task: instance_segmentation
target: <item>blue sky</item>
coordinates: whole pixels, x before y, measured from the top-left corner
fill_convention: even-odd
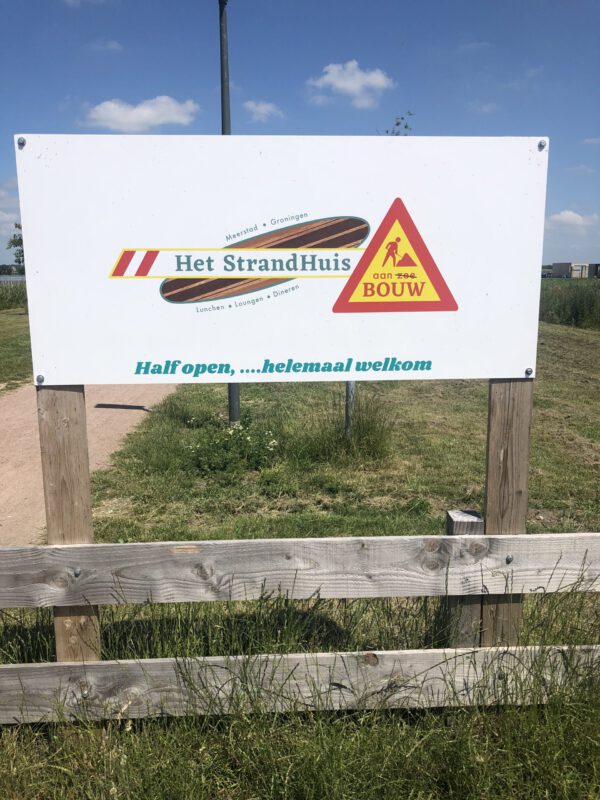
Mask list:
[[[417,4],[392,0],[228,0],[233,133],[246,134],[383,134],[399,115],[412,111],[412,135],[545,135],[551,140],[544,260],[600,261],[600,96],[599,0],[421,0]],[[211,134],[220,132],[218,25],[218,0],[0,0],[3,39],[0,57],[2,80],[2,114],[0,118],[0,247],[2,251],[18,211],[12,134],[23,132],[54,133],[96,133],[127,132]],[[0,253],[0,263],[11,260]]]

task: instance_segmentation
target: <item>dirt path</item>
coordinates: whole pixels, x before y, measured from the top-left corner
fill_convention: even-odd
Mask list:
[[[45,524],[45,516],[35,393],[34,387],[26,386],[0,396],[0,420],[2,426],[0,436],[0,545],[36,544],[40,542]],[[150,408],[173,390],[173,386],[105,386],[86,386],[86,406],[91,470],[107,466],[110,454],[118,448],[126,433],[140,421]]]

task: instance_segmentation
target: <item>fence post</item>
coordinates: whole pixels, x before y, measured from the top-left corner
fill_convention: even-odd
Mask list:
[[[485,527],[485,535],[525,534],[528,506],[528,477],[533,396],[533,379],[516,379],[512,380],[490,380],[489,387]],[[522,613],[521,596],[517,595],[510,598],[503,595],[491,595],[482,597],[481,646],[510,645],[517,644]]]
[[[453,596],[447,598],[447,605],[449,620],[452,626],[449,647],[478,647],[480,640],[481,610],[481,597],[477,595]],[[451,510],[446,513],[446,529],[447,535],[484,535],[484,520],[478,512],[474,511]]]
[[[84,386],[41,387],[37,386],[37,403],[48,539],[48,544],[75,544],[90,543],[93,539],[88,448]],[[100,658],[99,620],[97,608],[90,606],[54,608],[54,620],[57,661],[92,661]],[[78,565],[73,563],[73,574],[68,578],[76,581],[79,576]]]

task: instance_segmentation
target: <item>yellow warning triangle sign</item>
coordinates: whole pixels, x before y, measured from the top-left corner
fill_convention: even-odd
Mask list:
[[[332,308],[335,313],[362,312],[411,311],[456,311],[458,306],[402,201],[398,197],[392,205]]]

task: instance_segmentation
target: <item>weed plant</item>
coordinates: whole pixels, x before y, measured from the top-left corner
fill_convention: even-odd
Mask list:
[[[184,394],[175,394],[165,400],[161,409],[161,418],[153,429],[153,436],[137,440],[124,457],[128,468],[145,475],[166,476],[183,472],[191,476],[201,476],[227,478],[271,465],[275,459],[278,443],[273,432],[263,424],[252,421],[245,414],[245,422],[231,427],[223,414],[211,414],[208,409],[188,403]]]

